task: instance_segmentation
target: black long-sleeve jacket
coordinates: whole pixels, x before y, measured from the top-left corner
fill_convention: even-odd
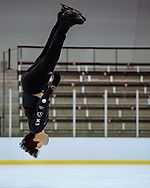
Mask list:
[[[44,93],[42,97],[40,98],[36,96],[30,95],[32,94],[28,94],[24,92],[23,93],[23,106],[25,110],[25,114],[27,117],[29,125],[29,131],[35,134],[39,133],[40,132],[44,129],[47,124],[48,120],[49,108],[49,102],[50,104],[49,97],[52,95],[53,91],[53,90],[50,86]]]

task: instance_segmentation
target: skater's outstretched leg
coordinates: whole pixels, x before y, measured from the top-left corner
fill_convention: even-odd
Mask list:
[[[37,59],[37,63],[38,61],[38,59],[43,57],[47,52],[50,45],[55,34],[55,33],[57,30],[58,29],[61,17],[65,10],[62,8],[61,9],[57,15],[57,21],[53,28],[52,29],[48,39],[44,47],[44,48],[41,53]]]
[[[64,40],[66,39],[66,34],[72,26],[79,24],[80,25],[84,23],[84,20],[75,13],[68,10],[65,10],[61,16],[59,22],[59,26],[58,24],[57,29],[53,35],[53,38],[52,38],[50,43],[48,49],[45,50],[44,56],[37,60],[39,62],[29,69],[23,78],[22,82],[23,86],[25,92],[35,94],[41,92],[48,82],[50,77],[52,74],[59,59],[62,47],[63,47]],[[32,87],[32,91],[31,89]]]

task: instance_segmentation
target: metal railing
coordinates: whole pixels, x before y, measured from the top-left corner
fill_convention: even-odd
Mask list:
[[[104,117],[104,135],[103,135],[104,137],[108,137],[108,113],[109,109],[108,98],[108,91],[107,88],[104,92],[104,115],[103,113]],[[135,103],[136,108],[136,112],[135,117],[136,115],[135,122],[136,126],[135,127],[135,137],[139,137],[140,124],[139,120],[140,112],[139,105],[140,107],[139,102],[139,92],[137,89],[135,94],[136,98],[136,105]],[[73,128],[73,137],[76,137],[76,118],[77,120],[76,113],[76,91],[77,90],[73,89],[72,100],[73,98],[72,102],[73,100],[73,106],[72,110],[73,114],[73,124],[72,122]]]
[[[70,46],[62,48],[62,54],[60,58],[60,67],[65,67],[61,70],[71,71],[70,64],[76,66],[75,71],[87,72],[90,71],[90,66],[92,65],[91,71],[98,71],[97,66],[101,65],[101,71],[106,72],[119,72],[124,71],[133,72],[131,71],[139,72],[141,71],[149,73],[150,71],[150,47],[68,47]],[[18,70],[18,74],[21,70],[24,61],[33,63],[34,60],[43,48],[43,46],[30,46],[20,45],[14,49],[9,49],[3,53],[3,65],[2,88],[2,101],[1,120],[5,120],[5,109],[6,103],[5,99],[6,91],[6,71],[12,68],[12,52],[16,53],[16,59],[19,63]],[[136,112],[136,137],[139,133],[139,116],[138,118],[139,113],[138,108],[139,110],[139,104],[138,99],[139,101],[138,91],[136,97],[136,102],[137,100],[136,107],[137,111]],[[106,117],[108,112],[107,105],[106,103],[104,107],[105,111],[104,117],[105,133],[104,135],[107,136],[107,121],[108,121]],[[2,121],[1,126],[1,133],[2,135],[5,125],[5,121]],[[75,118],[73,122],[75,128]],[[107,100],[107,96],[108,92],[105,96]],[[73,135],[76,135],[75,130]],[[68,65],[64,64],[62,63],[68,63]],[[74,94],[74,101],[75,99],[75,92]],[[75,106],[74,108],[74,114],[75,112]],[[21,92],[21,89],[18,90]]]

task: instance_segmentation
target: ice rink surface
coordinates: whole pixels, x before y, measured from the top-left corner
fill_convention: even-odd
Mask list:
[[[0,167],[0,188],[150,188],[150,165],[91,165],[23,165],[15,165],[9,166],[5,165]]]

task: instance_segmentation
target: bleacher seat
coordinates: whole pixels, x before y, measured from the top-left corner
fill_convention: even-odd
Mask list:
[[[143,65],[139,63],[132,65],[133,64],[128,65],[125,63],[116,68],[114,64],[102,63],[104,64],[96,63],[81,62],[76,63],[72,62],[68,63],[63,62],[59,62],[56,68],[62,74],[62,80],[59,86],[56,90],[51,100],[50,111],[50,119],[46,129],[47,133],[51,136],[72,136],[73,129],[72,124],[72,90],[76,89],[77,102],[76,109],[76,136],[104,136],[104,90],[108,89],[108,136],[129,136],[134,137],[136,134],[136,90],[139,90],[140,100],[139,108],[140,110],[140,115],[139,119],[140,125],[140,136],[150,136],[150,130],[149,126],[150,118],[149,114],[150,106],[148,102],[150,86],[150,78],[148,73],[143,69],[137,68]],[[21,65],[22,68],[17,71],[20,76],[32,62],[19,62],[18,65]],[[19,121],[23,123],[23,134],[27,133],[28,127],[26,118],[23,114]],[[22,109],[22,105],[20,103],[20,109]],[[19,85],[21,84],[19,80]]]

